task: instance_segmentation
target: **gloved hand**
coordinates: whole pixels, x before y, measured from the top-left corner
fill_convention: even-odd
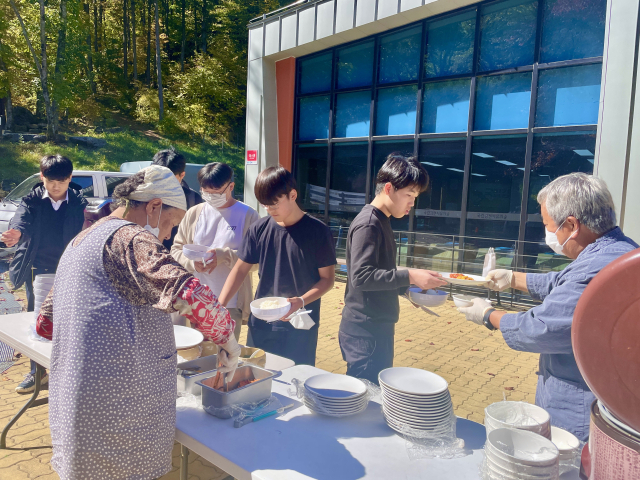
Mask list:
[[[467,320],[479,325],[483,325],[483,321],[484,315],[488,309],[492,308],[490,301],[482,298],[473,298],[473,305],[469,307],[458,308],[459,312],[465,315]]]
[[[494,291],[503,291],[512,288],[513,275],[513,271],[504,269],[497,269],[489,272],[486,278],[488,281],[487,287]]]
[[[234,377],[241,351],[241,348],[234,337],[233,332],[226,343],[218,345],[218,360],[222,366],[218,368],[218,372],[227,374],[226,375],[227,382],[231,382]]]

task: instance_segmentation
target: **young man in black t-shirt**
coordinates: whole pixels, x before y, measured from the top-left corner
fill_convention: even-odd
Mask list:
[[[247,233],[238,252],[239,259],[230,273],[219,297],[220,304],[225,305],[235,295],[253,264],[259,264],[259,279],[255,299],[273,296],[288,298],[291,305],[289,312],[279,321],[269,323],[250,316],[247,344],[293,360],[298,364],[315,365],[315,361],[320,315],[321,297],[332,288],[334,281],[336,258],[331,232],[325,224],[302,211],[296,203],[297,196],[296,183],[292,174],[282,167],[269,167],[259,174],[254,189],[257,199],[270,214],[252,225]],[[295,329],[286,318],[302,307],[313,311],[310,315],[316,324],[309,330]]]
[[[345,301],[339,333],[339,341],[343,358],[347,363],[347,375],[367,379],[378,384],[378,373],[382,370],[393,366],[395,325],[399,318],[399,294],[403,294],[411,283],[423,289],[435,288],[445,283],[436,272],[416,269],[396,269],[396,245],[389,217],[400,218],[408,214],[419,194],[426,190],[428,185],[428,174],[416,158],[391,154],[376,176],[376,195],[371,204],[365,206],[351,224],[347,238],[346,257],[348,280],[345,295]]]

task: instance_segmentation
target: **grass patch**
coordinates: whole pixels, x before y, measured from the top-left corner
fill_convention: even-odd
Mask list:
[[[150,161],[155,153],[172,145],[185,155],[188,163],[206,164],[213,162],[225,162],[236,171],[236,192],[242,192],[244,187],[244,148],[236,148],[225,143],[223,151],[222,145],[208,142],[192,142],[182,139],[173,139],[159,136],[154,133],[127,129],[117,133],[91,134],[92,137],[103,138],[107,141],[107,146],[97,150],[68,145],[17,143],[0,143],[0,189],[8,192],[30,175],[39,171],[39,159],[46,154],[61,154],[72,160],[75,169],[84,170],[118,171],[122,163],[134,161]]]

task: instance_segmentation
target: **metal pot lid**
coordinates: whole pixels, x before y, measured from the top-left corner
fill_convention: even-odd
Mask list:
[[[640,430],[640,248],[622,256],[602,269],[587,286],[578,303],[574,315],[572,327],[572,344],[578,366],[586,382],[597,398],[619,419],[635,430]]]

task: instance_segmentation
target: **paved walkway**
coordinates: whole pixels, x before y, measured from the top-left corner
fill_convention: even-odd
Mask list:
[[[396,329],[395,365],[421,368],[436,372],[448,380],[456,415],[482,423],[486,405],[504,399],[533,402],[536,382],[537,355],[515,352],[506,346],[499,332],[492,333],[483,327],[470,324],[457,311],[451,301],[440,307],[433,309],[440,317],[430,316],[412,307],[407,300],[401,299],[401,317]],[[11,431],[8,441],[9,450],[0,450],[0,480],[20,480],[27,479],[52,480],[60,478],[50,469],[51,447],[48,420],[48,406],[44,405],[28,411]],[[344,294],[345,284],[337,281],[334,289],[324,297],[323,302],[317,354],[317,366],[330,372],[344,373],[347,367],[342,360],[337,339]],[[0,377],[0,424],[4,425],[26,400],[25,396],[17,394],[13,390],[28,370],[29,360],[23,359]],[[189,480],[221,480],[227,478],[226,474],[192,452],[190,456]],[[162,477],[162,480],[179,480],[179,447],[176,443],[173,453],[173,471]],[[246,338],[246,327],[242,328],[241,344]]]

